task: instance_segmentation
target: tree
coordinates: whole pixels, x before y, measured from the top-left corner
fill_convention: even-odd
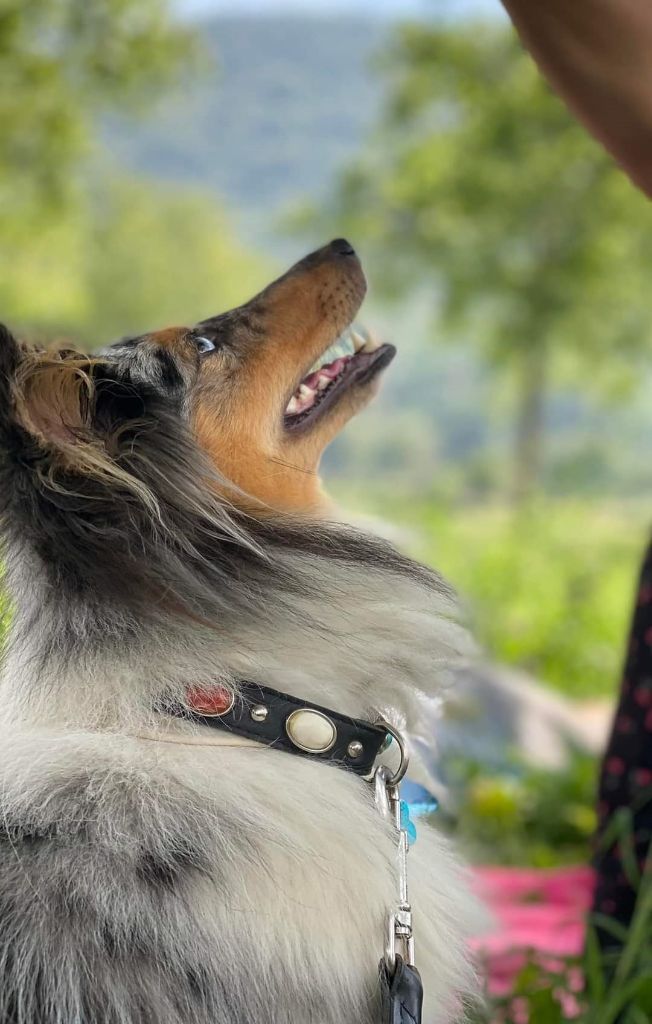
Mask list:
[[[200,190],[166,186],[142,180],[114,180],[103,191],[86,223],[81,273],[87,302],[80,326],[85,337],[96,343],[105,343],[121,334],[138,332],[175,323],[193,323],[245,301],[270,278],[263,261],[255,259],[236,238],[227,219],[213,197]]]
[[[260,280],[253,262],[238,245],[214,198],[197,190],[173,189],[126,177],[118,171],[97,141],[96,118],[111,108],[138,112],[190,66],[197,69],[195,38],[169,18],[167,0],[0,0],[0,317],[18,328],[41,337],[58,333],[94,346],[123,333],[210,315],[246,296]]]
[[[93,349],[120,336],[175,323],[190,323],[230,307],[247,298],[268,279],[268,269],[239,243],[221,209],[212,196],[197,189],[179,188],[114,173],[109,176],[97,174],[92,193],[80,192],[64,217],[52,217],[36,235],[17,247],[0,280],[0,311],[13,327],[38,339],[59,336]]]
[[[386,291],[403,295],[431,281],[445,326],[458,338],[462,333],[478,345],[489,364],[510,375],[515,392],[513,493],[518,500],[530,496],[542,472],[546,397],[552,381],[569,374],[591,387],[605,369],[620,380],[650,348],[649,273],[652,254],[652,216],[651,209],[552,95],[510,31],[499,26],[428,27],[405,26],[397,34],[381,65],[388,83],[388,97],[378,133],[367,151],[343,174],[335,207],[345,226],[374,247],[385,268]]]
[[[9,258],[11,242],[21,240],[66,199],[75,176],[72,172],[89,144],[95,115],[113,106],[134,108],[183,69],[183,59],[192,53],[192,37],[169,19],[166,0],[0,0],[0,239],[5,252],[0,255]]]

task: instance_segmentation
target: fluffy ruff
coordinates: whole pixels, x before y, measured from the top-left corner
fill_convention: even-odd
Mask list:
[[[160,727],[151,706],[161,696],[181,696],[189,682],[237,687],[238,678],[254,679],[359,717],[382,713],[409,724],[420,692],[436,693],[467,644],[450,592],[438,576],[398,554],[389,544],[339,525],[237,512],[193,437],[177,401],[108,358],[98,362],[63,354],[52,361],[23,353],[7,331],[0,339],[0,496],[6,577],[12,612],[0,691],[0,1023],[12,1024],[375,1024],[378,1012],[377,973],[387,912],[396,895],[395,838],[374,807],[371,787],[345,772],[268,749],[193,744],[193,726],[175,722],[175,744],[150,738]],[[460,870],[445,841],[424,826],[409,859],[418,963],[425,984],[425,1024],[455,1021],[474,984],[465,946],[473,909]],[[54,391],[65,430],[55,430],[42,409],[42,374],[58,378]]]

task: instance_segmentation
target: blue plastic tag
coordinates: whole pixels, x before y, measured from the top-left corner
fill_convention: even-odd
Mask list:
[[[412,821],[410,817],[410,808],[406,801],[402,800],[400,802],[400,816],[401,828],[407,832],[409,845],[411,846],[416,842],[417,836],[417,832],[415,824]]]

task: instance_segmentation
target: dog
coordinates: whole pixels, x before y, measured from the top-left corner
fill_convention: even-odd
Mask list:
[[[188,698],[189,690],[235,699],[247,680],[314,707],[334,708],[344,722],[385,717],[397,725],[413,720],[420,695],[441,690],[448,667],[469,649],[450,589],[436,573],[406,558],[386,542],[338,522],[321,488],[317,467],[325,447],[374,394],[395,350],[352,328],[367,287],[360,263],[350,244],[340,238],[308,256],[245,305],[190,327],[174,327],[123,340],[95,354],[30,349],[3,327],[0,337],[0,508],[8,617],[0,695],[0,1022],[6,1024],[374,1024],[379,1018],[378,971],[389,910],[397,903],[396,833],[375,808],[372,785],[324,757],[302,756],[206,726],[204,719],[167,713],[171,707],[211,712]],[[458,1021],[475,980],[465,943],[474,921],[463,871],[445,839],[426,827],[408,858],[418,963],[425,989],[424,1022]]]

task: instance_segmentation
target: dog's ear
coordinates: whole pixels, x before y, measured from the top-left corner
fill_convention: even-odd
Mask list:
[[[25,352],[16,367],[10,387],[11,412],[15,423],[42,447],[54,452],[66,453],[71,457],[76,446],[91,443],[93,439],[92,414],[94,387],[93,376],[93,359],[65,351],[50,355],[45,353]]]
[[[131,450],[135,436],[146,435],[153,422],[142,395],[133,385],[117,377],[105,360],[68,350],[50,353],[19,348],[8,379],[8,413],[7,450],[14,453],[13,466],[19,465],[25,481],[29,481],[44,498],[56,493],[60,504],[64,493],[88,493],[88,487],[95,488],[95,498],[129,494],[149,509],[156,509],[156,500],[150,490],[125,462],[124,453]]]
[[[89,427],[90,397],[92,393],[92,382],[89,371],[93,361],[88,358],[61,351],[52,356],[20,343],[4,325],[0,325],[0,425],[4,431],[23,432],[44,447],[56,449],[73,444]]]

